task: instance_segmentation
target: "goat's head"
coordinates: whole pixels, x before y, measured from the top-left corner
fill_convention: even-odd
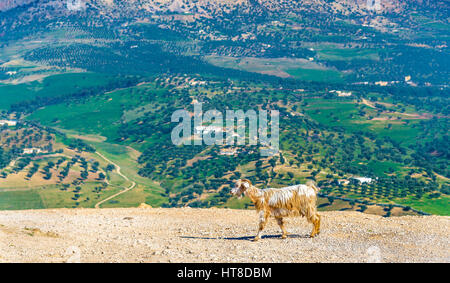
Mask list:
[[[231,190],[231,194],[240,198],[242,197],[242,195],[252,184],[249,180],[245,179],[239,179],[236,183],[235,187]]]

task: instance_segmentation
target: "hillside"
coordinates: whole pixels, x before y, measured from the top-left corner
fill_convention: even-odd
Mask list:
[[[0,262],[61,262],[72,261],[91,262],[379,262],[450,262],[449,240],[450,218],[441,216],[410,216],[386,218],[354,212],[322,212],[323,218],[322,232],[318,237],[311,239],[307,237],[311,229],[304,219],[296,218],[288,219],[287,228],[291,235],[287,240],[280,240],[278,227],[274,221],[269,222],[262,240],[255,242],[249,241],[255,232],[257,217],[254,211],[245,210],[177,208],[171,209],[131,208],[129,209],[69,209],[47,210],[5,211],[0,212]]]
[[[71,1],[49,0],[7,0],[0,5],[0,210],[67,208],[101,208],[136,207],[142,202],[155,207],[252,208],[247,199],[231,199],[229,192],[235,180],[246,177],[259,187],[282,187],[314,180],[321,189],[319,210],[355,210],[388,217],[416,214],[449,215],[450,185],[450,106],[448,92],[450,75],[449,22],[450,1],[441,0],[401,0],[382,1],[379,7],[364,0],[201,0],[89,0]],[[171,134],[177,125],[171,120],[175,111],[185,110],[192,114],[197,103],[201,103],[204,111],[215,109],[224,115],[228,111],[279,111],[279,153],[269,157],[259,154],[264,147],[260,139],[257,145],[195,145],[191,142],[180,146],[174,144]],[[247,133],[244,118],[235,129]],[[204,118],[200,127],[207,127],[210,123]],[[1,120],[17,123],[14,127]],[[34,148],[41,153],[28,153]]]

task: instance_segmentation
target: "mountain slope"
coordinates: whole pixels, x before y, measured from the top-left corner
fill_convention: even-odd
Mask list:
[[[139,186],[104,206],[135,206],[143,201],[151,205],[204,207],[217,206],[244,208],[250,204],[229,199],[228,191],[236,179],[247,177],[260,187],[273,186],[282,187],[315,179],[323,192],[322,209],[353,209],[372,212],[372,204],[380,204],[376,213],[391,216],[396,211],[411,213],[411,208],[434,214],[449,215],[448,200],[450,191],[448,79],[450,75],[448,1],[383,1],[379,10],[367,7],[367,1],[321,0],[297,1],[254,0],[154,1],[81,1],[84,6],[67,6],[68,1],[41,0],[0,12],[0,119],[18,119],[22,122],[45,126],[63,142],[66,134],[76,139],[84,137],[86,143],[128,170],[127,174]],[[173,146],[170,133],[175,126],[171,121],[172,114],[179,109],[192,111],[193,102],[202,102],[205,110],[267,109],[280,111],[280,155],[272,158],[260,157],[258,148],[244,147]],[[14,152],[12,145],[25,145],[24,140],[14,141],[4,133],[8,151],[0,152],[2,166],[16,158],[22,158],[20,148]],[[92,199],[84,194],[85,202],[78,203],[79,191],[74,184],[66,194],[70,206],[90,207]],[[10,180],[17,178],[9,168],[0,168],[6,188],[21,187]],[[15,195],[15,203],[23,207],[23,192],[0,192],[0,198]],[[373,182],[361,184],[358,177],[370,178]],[[53,201],[48,201],[45,208],[60,207]],[[26,175],[28,168],[22,168],[20,174]],[[157,182],[157,189],[146,187]]]

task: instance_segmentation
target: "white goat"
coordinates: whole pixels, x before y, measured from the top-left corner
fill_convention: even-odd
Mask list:
[[[317,212],[316,205],[317,193],[319,189],[316,185],[314,181],[308,181],[307,184],[303,184],[282,188],[275,188],[259,189],[253,185],[248,179],[241,179],[236,182],[236,187],[231,190],[232,195],[241,197],[243,193],[251,199],[259,213],[259,227],[258,232],[253,241],[259,240],[262,231],[267,223],[269,216],[273,215],[276,219],[282,231],[282,238],[284,239],[288,236],[284,226],[283,217],[294,216],[305,216],[309,222],[315,225],[309,237],[314,237],[320,233],[320,225],[321,217]]]

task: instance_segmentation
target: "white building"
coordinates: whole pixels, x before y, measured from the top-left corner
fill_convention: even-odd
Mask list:
[[[374,180],[372,178],[366,177],[353,177],[353,179],[358,180],[361,184],[366,183],[370,183]]]
[[[352,92],[351,91],[345,92],[347,91],[335,90],[331,90],[330,93],[338,93],[336,94],[340,97],[348,97],[352,96]]]
[[[338,96],[341,97],[348,97],[352,96],[352,92],[351,91],[347,92],[343,91],[337,91]]]
[[[348,185],[349,183],[349,181],[344,179],[339,179],[338,182],[338,184],[343,185]]]
[[[11,126],[15,126],[17,125],[17,121],[11,120],[0,120],[0,126],[6,125]]]
[[[221,149],[219,153],[219,155],[230,155],[228,156],[235,155],[237,153],[237,149]]]
[[[377,81],[379,82],[375,82],[375,85],[383,86],[387,86],[388,84],[388,82],[384,81]]]
[[[207,134],[211,132],[219,133],[223,131],[223,129],[222,127],[212,126],[199,126],[195,127],[195,134]]]
[[[37,154],[42,152],[42,150],[38,148],[26,148],[23,150],[23,154]]]

